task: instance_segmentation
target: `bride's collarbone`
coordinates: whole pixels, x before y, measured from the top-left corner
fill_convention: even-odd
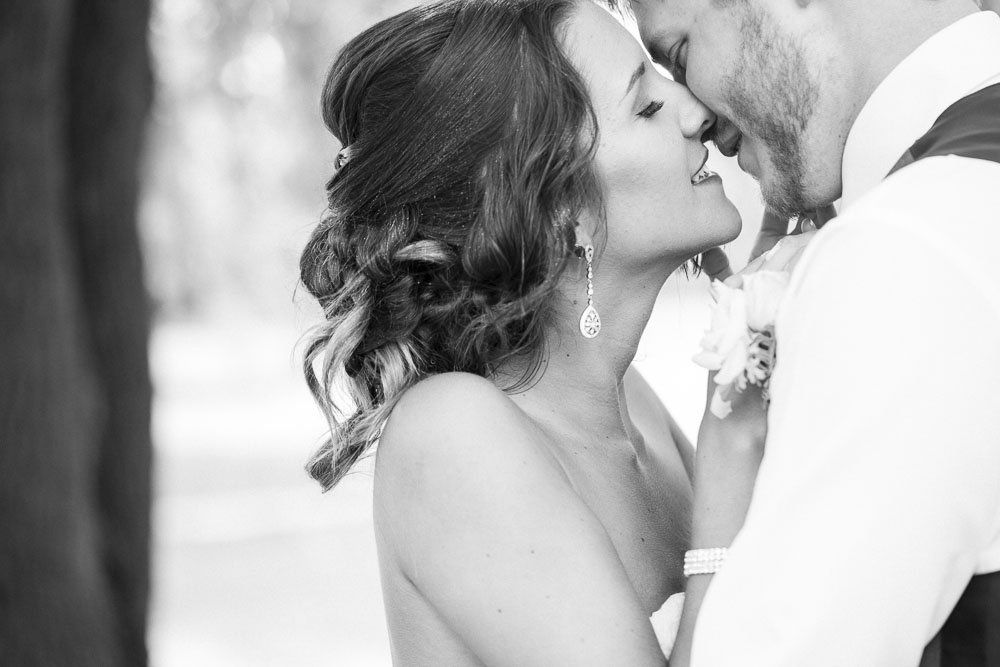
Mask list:
[[[653,446],[636,447],[633,441],[614,441],[610,439],[592,438],[578,440],[567,446],[563,443],[553,445],[553,453],[573,489],[599,520],[613,544],[631,583],[649,613],[656,610],[667,596],[683,590],[684,581],[681,570],[684,552],[690,545],[691,486],[679,458],[675,464]]]
[[[524,401],[520,407],[536,436],[535,440],[577,493],[605,523],[633,525],[652,522],[661,528],[664,521],[673,524],[685,521],[689,515],[692,492],[689,478],[671,433],[665,429],[651,429],[649,424],[628,421],[624,432],[614,434],[615,429],[603,429],[566,420],[553,410],[542,410]]]
[[[669,443],[648,442],[638,430],[626,437],[615,438],[592,433],[563,431],[546,433],[544,439],[547,453],[579,496],[599,515],[616,515],[604,517],[619,523],[633,523],[632,519],[649,520],[650,515],[661,517],[687,512],[690,505],[691,487],[681,460]]]
[[[519,401],[527,434],[599,521],[614,545],[633,587],[651,614],[669,595],[684,589],[681,565],[690,534],[691,485],[670,431],[653,428],[646,421],[636,425],[630,421],[624,434],[611,435],[613,429],[600,429],[570,421],[550,407]]]
[[[684,473],[683,464],[669,433],[647,435],[632,425],[627,430],[627,435],[615,435],[595,429],[561,425],[539,423],[535,421],[536,425],[550,454],[564,465],[586,471],[596,467],[603,479],[614,473],[618,479],[627,480],[632,484],[645,483],[661,488],[665,476],[672,479],[676,473]]]

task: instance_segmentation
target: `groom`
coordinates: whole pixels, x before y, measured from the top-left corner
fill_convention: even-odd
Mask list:
[[[945,666],[1000,665],[1000,268],[1000,17],[969,0],[633,0],[640,33],[651,54],[720,116],[715,142],[759,180],[768,207],[787,217],[841,199],[841,216],[820,230],[795,271],[787,302],[777,323],[778,363],[772,380],[767,449],[746,523],[710,588],[698,620],[693,653],[694,667],[914,666],[921,662]]]

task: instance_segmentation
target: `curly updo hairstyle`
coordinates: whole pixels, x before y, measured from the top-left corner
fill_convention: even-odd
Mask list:
[[[327,183],[328,209],[301,256],[301,281],[323,308],[326,321],[311,334],[304,358],[305,379],[330,422],[331,436],[310,461],[307,471],[329,490],[373,444],[396,401],[407,388],[431,374],[460,370],[489,378],[504,363],[517,357],[525,380],[539,368],[556,283],[572,255],[573,223],[583,209],[600,210],[600,197],[592,167],[598,128],[586,86],[562,49],[562,34],[575,0],[448,0],[415,8],[381,22],[354,38],[338,55],[328,75],[321,101],[325,123],[351,156]]]

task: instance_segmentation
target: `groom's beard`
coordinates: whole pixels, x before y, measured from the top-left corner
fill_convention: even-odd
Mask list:
[[[804,133],[814,113],[818,97],[818,85],[810,76],[802,48],[790,38],[759,8],[748,5],[744,13],[742,58],[745,68],[731,75],[726,83],[730,91],[734,120],[741,130],[763,144],[765,155],[758,155],[762,176],[769,171],[770,178],[761,178],[762,193],[766,206],[779,216],[790,218],[815,207],[805,191],[805,162],[803,152]]]

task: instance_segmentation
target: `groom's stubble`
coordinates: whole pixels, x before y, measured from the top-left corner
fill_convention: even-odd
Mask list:
[[[767,207],[780,216],[791,218],[815,207],[806,190],[806,157],[804,153],[805,133],[814,114],[819,96],[819,85],[810,74],[803,47],[790,36],[782,32],[776,22],[754,3],[742,3],[740,10],[743,14],[741,60],[744,66],[728,76],[724,84],[728,88],[735,121],[741,130],[764,144],[770,164],[770,177],[761,179],[762,196]]]

